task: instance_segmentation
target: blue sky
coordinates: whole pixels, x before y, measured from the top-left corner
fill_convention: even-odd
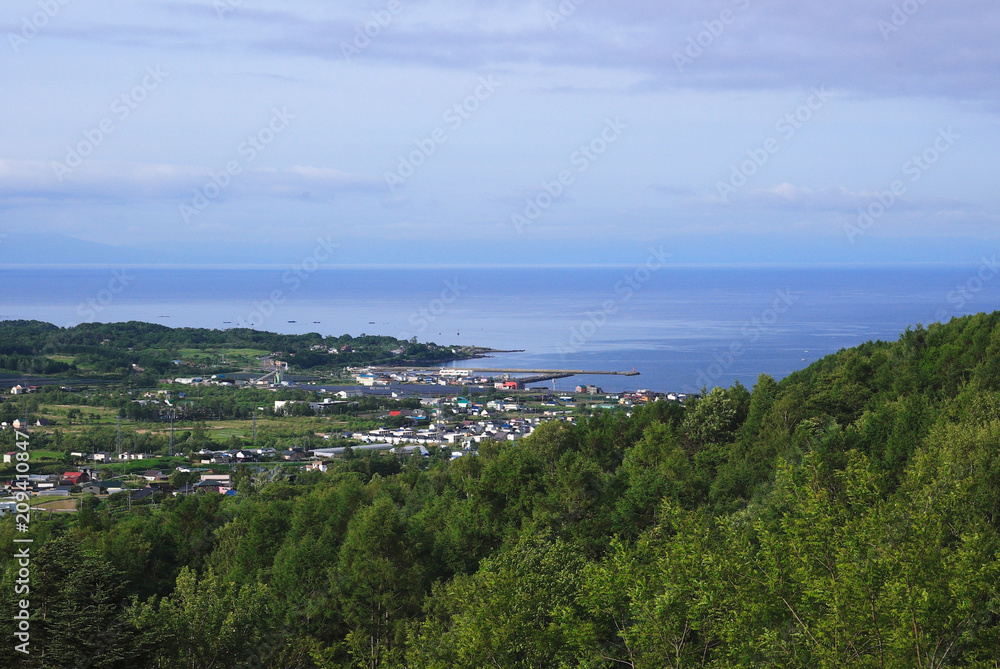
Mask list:
[[[651,245],[668,248],[675,263],[766,263],[977,262],[983,253],[995,251],[1000,209],[997,169],[1000,152],[1000,6],[989,0],[828,1],[746,0],[653,2],[582,0],[523,2],[464,0],[287,1],[251,0],[148,1],[9,0],[0,7],[0,88],[0,248],[4,264],[282,265],[312,253],[318,239],[334,240],[339,252],[330,265],[553,264],[627,264],[642,258]]]

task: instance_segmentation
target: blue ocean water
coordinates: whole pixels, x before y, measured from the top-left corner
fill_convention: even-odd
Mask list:
[[[89,321],[146,321],[172,326],[223,328],[248,326],[282,333],[383,334],[445,344],[470,344],[523,351],[474,362],[476,367],[496,367],[638,371],[639,377],[581,376],[556,381],[557,390],[591,382],[610,391],[645,388],[661,391],[693,391],[703,386],[728,385],[737,380],[750,387],[760,372],[780,378],[827,354],[874,339],[895,339],[907,326],[1000,308],[1000,280],[974,266],[806,268],[623,267],[619,268],[235,270],[118,269],[0,270],[0,319],[39,319],[63,326]]]

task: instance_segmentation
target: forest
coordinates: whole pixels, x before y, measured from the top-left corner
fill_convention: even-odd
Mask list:
[[[0,374],[57,375],[63,377],[129,381],[134,386],[153,385],[165,375],[182,376],[239,372],[245,364],[253,363],[253,352],[260,356],[278,352],[274,359],[289,363],[295,370],[312,372],[373,364],[392,364],[396,365],[433,364],[472,357],[483,351],[472,346],[459,349],[377,335],[359,335],[323,336],[317,333],[286,335],[241,328],[218,330],[194,328],[176,328],[141,322],[115,323],[87,323],[65,328],[38,321],[10,320],[0,322]],[[338,350],[336,355],[314,350],[314,346]]]
[[[19,536],[12,516],[0,520],[1,602],[9,622],[24,599],[30,602],[30,655],[18,652],[11,632],[0,650],[0,666],[28,668],[409,668],[916,667],[1000,667],[1000,315],[997,311],[909,329],[896,342],[871,342],[833,354],[779,381],[762,374],[754,386],[710,389],[684,404],[657,401],[630,414],[599,411],[574,422],[548,422],[523,441],[483,445],[476,457],[399,460],[391,456],[349,457],[320,472],[258,484],[246,480],[234,497],[200,493],[122,512],[90,498],[75,513],[32,519],[30,592],[17,594]],[[4,355],[26,355],[10,337]]]

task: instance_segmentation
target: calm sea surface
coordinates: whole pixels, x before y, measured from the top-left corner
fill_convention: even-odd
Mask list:
[[[475,367],[497,367],[640,371],[639,377],[581,376],[555,382],[559,390],[590,382],[609,390],[637,389],[692,391],[704,385],[729,385],[737,379],[749,387],[761,371],[779,378],[827,354],[874,339],[894,339],[909,325],[1000,308],[1000,279],[980,281],[977,267],[772,269],[669,268],[652,271],[641,267],[586,269],[442,269],[408,270],[364,269],[302,271],[262,270],[0,270],[0,319],[37,319],[63,326],[89,321],[146,321],[171,326],[222,328],[245,326],[284,333],[381,334],[446,344],[472,344],[523,351],[476,362]]]

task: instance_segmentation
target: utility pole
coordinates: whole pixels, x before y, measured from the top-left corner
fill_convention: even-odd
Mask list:
[[[117,427],[116,446],[118,457],[122,464],[123,468],[122,473],[125,474],[125,464],[122,458],[121,441],[121,416],[119,413],[117,420]]]
[[[257,413],[256,408],[253,412],[252,421],[252,439],[254,447],[256,447],[257,439]]]
[[[174,421],[175,413],[173,409],[170,412],[170,422],[169,445],[169,454],[172,458],[174,450]]]

